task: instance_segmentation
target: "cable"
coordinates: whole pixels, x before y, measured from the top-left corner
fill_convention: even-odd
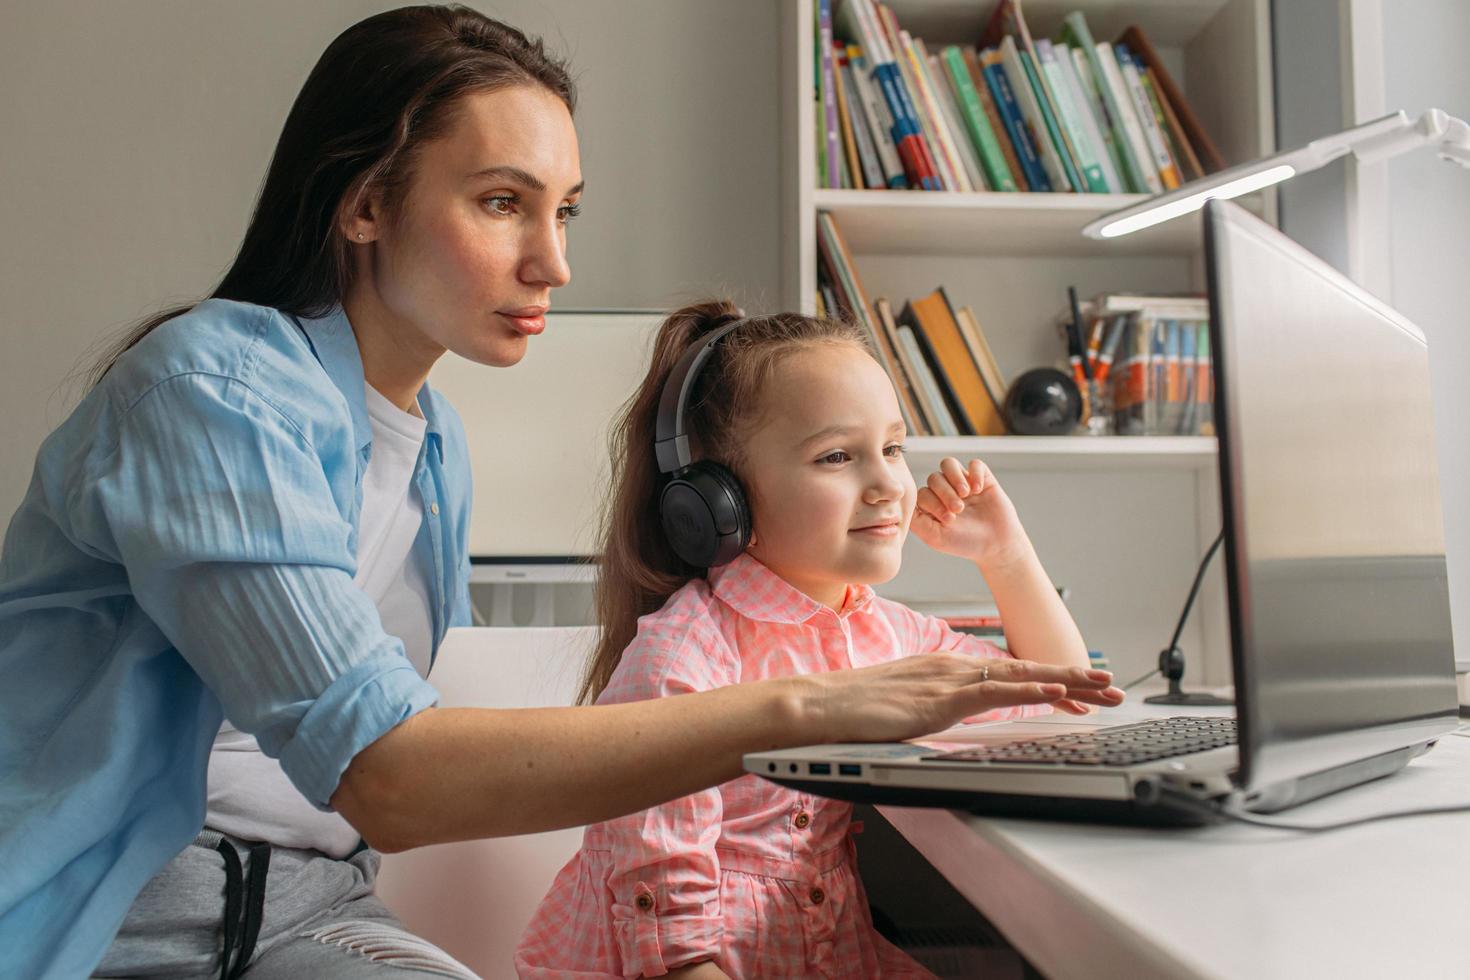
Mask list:
[[[1234,820],[1241,823],[1275,829],[1312,833],[1338,830],[1369,823],[1406,817],[1470,812],[1470,803],[1389,812],[1324,824],[1304,824],[1246,813],[1231,806],[1206,802],[1187,795],[1160,788],[1159,799],[1174,807],[1216,819]]]
[[[1171,639],[1166,651],[1171,651],[1176,648],[1183,629],[1202,583],[1203,577],[1211,560],[1222,544],[1225,532],[1223,528],[1202,559]],[[1121,689],[1127,691],[1160,672],[1161,667],[1157,666],[1125,686]]]

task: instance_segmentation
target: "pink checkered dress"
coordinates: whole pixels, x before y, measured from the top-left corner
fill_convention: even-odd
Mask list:
[[[586,829],[581,851],[561,870],[520,941],[515,963],[521,978],[659,976],[680,965],[711,957],[731,977],[930,977],[929,972],[874,932],[853,858],[851,805],[802,793],[747,775],[705,791]],[[923,651],[959,650],[990,658],[1008,656],[1002,649],[879,596],[866,586],[853,586],[840,613],[803,595],[752,557],[743,556],[677,591],[658,612],[644,617],[599,703],[629,702],[768,678],[871,665]],[[986,715],[999,718],[1035,713],[1018,707]]]

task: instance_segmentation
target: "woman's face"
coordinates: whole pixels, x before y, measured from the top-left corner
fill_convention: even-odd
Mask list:
[[[350,244],[371,244],[359,254],[353,291],[363,298],[409,357],[435,359],[446,349],[474,362],[494,366],[512,366],[524,356],[529,338],[543,331],[551,292],[571,279],[565,256],[566,224],[577,212],[582,186],[577,139],[569,111],[559,98],[537,84],[464,95],[446,135],[420,146],[406,191],[392,213],[370,204],[372,215],[350,219],[345,228]]]

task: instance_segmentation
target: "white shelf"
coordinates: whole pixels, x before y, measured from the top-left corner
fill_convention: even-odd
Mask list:
[[[1084,237],[1081,229],[1097,217],[1146,199],[1147,195],[989,192],[968,193],[896,190],[846,190],[820,189],[813,191],[813,207],[834,215],[850,248],[856,253],[902,255],[1092,256],[1103,257],[1192,254],[1203,250],[1200,215],[1170,221],[1151,229],[1103,242]],[[1259,215],[1261,206],[1258,195],[1238,201]]]
[[[928,464],[948,455],[963,459],[979,458],[991,466],[1012,469],[1167,469],[1210,470],[1216,465],[1218,448],[1216,438],[1195,436],[1096,436],[992,436],[988,437],[910,437],[905,442],[905,453],[911,459]]]

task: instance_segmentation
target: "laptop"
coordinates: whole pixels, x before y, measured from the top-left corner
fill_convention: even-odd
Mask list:
[[[1200,823],[1220,804],[1269,813],[1393,773],[1458,726],[1458,707],[1425,336],[1415,326],[1274,228],[1231,202],[1210,201],[1204,217],[1227,586],[1236,713],[1131,719],[1122,707],[1083,718],[1059,714],[1010,723],[962,726],[906,743],[823,745],[745,755],[745,771],[815,794],[860,802],[956,807],[991,814],[1145,823]]]

